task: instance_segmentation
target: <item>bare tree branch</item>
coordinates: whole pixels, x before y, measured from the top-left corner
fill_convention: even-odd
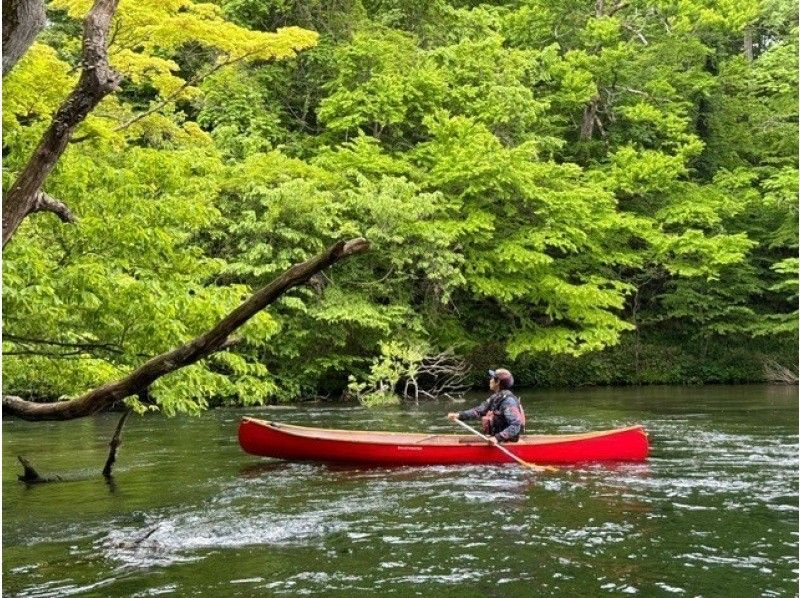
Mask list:
[[[64,151],[74,130],[105,96],[118,88],[122,77],[109,66],[107,54],[107,37],[111,21],[117,7],[117,0],[96,0],[84,21],[83,54],[83,68],[77,85],[58,109],[34,152],[4,198],[2,216],[3,248],[8,243],[22,221],[34,210],[41,199],[40,189]],[[56,212],[64,216],[70,212],[64,209]]]
[[[122,429],[127,419],[131,413],[131,409],[127,409],[122,416],[118,423],[109,445],[109,453],[101,474],[107,479],[111,477],[113,466],[116,460],[117,449],[121,444],[121,437]]]
[[[628,2],[624,1],[618,3],[610,9],[607,16],[612,16],[618,12],[618,11],[622,10],[628,6]]]
[[[795,371],[771,358],[763,357],[762,361],[764,376],[765,380],[775,383],[790,385],[798,385],[798,373]]]
[[[40,356],[56,359],[85,358],[99,358],[97,352],[104,352],[119,355],[125,352],[122,344],[117,345],[110,343],[67,341],[62,341],[21,336],[4,332],[2,340],[12,342],[20,346],[2,352],[3,356],[23,355]],[[239,344],[243,339],[239,337],[229,337],[216,351],[222,351]],[[47,350],[39,348],[31,348],[40,346],[59,348],[63,350]],[[136,353],[138,357],[150,357],[150,354]]]
[[[364,252],[369,248],[369,244],[363,237],[347,241],[340,241],[315,257],[291,267],[270,283],[257,291],[208,331],[179,347],[151,359],[125,377],[97,388],[75,399],[50,403],[38,403],[11,396],[3,396],[3,413],[34,421],[49,420],[69,420],[90,415],[107,408],[127,397],[137,393],[165,375],[194,363],[223,347],[234,332],[256,314],[281,296],[291,288],[305,282],[316,273],[347,257]]]
[[[467,363],[456,355],[453,349],[448,349],[437,354],[424,357],[411,374],[406,378],[402,395],[407,398],[413,397],[417,400],[421,394],[432,399],[443,396],[460,396],[470,387],[466,382],[470,369]],[[413,396],[409,391],[413,385]]]
[[[626,23],[622,23],[622,27],[635,35],[645,46],[649,45],[648,41],[641,31],[636,29],[630,25]]]
[[[108,343],[103,343],[72,341],[62,341],[24,336],[3,332],[3,340],[24,344],[47,345],[77,349],[89,350],[98,349],[119,353],[123,353],[121,347]]]
[[[69,223],[74,223],[78,221],[65,204],[55,199],[46,193],[40,191],[35,194],[33,206],[30,210],[30,213],[41,211],[48,211],[54,213],[60,218],[62,222]]]
[[[234,64],[243,60],[257,51],[254,50],[235,58],[229,58],[218,63],[205,72],[199,73],[187,81],[171,94],[150,108],[118,126],[113,130],[116,132],[123,130],[142,119],[160,110],[169,103],[176,99],[187,88],[195,85],[222,68]]]
[[[205,72],[199,73],[190,79],[186,81],[172,93],[146,110],[136,115],[113,129],[115,133],[126,129],[137,122],[161,110],[168,104],[175,100],[189,87],[194,86],[202,81],[206,78],[222,68],[236,63],[241,61],[257,52],[259,50],[254,50],[237,57],[224,60],[216,64]],[[72,139],[70,143],[80,143],[90,139],[92,135],[84,135]]]

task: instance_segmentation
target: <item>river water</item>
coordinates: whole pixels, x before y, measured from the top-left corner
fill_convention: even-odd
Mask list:
[[[285,462],[248,456],[237,447],[236,426],[242,415],[327,427],[443,432],[454,431],[442,414],[484,398],[476,394],[463,404],[425,404],[375,410],[352,406],[311,406],[212,411],[196,418],[131,417],[126,427],[112,486],[99,477],[117,415],[61,423],[3,422],[3,594],[22,596],[128,596],[177,595],[229,596],[322,594],[336,596],[382,593],[403,596],[593,596],[629,594],[648,596],[796,596],[798,586],[798,388],[755,386],[587,389],[521,392],[532,430],[548,433],[588,431],[643,422],[651,436],[652,456],[646,464],[577,466],[535,475],[515,466],[480,466],[371,468]],[[60,473],[67,481],[29,487],[17,481],[16,455],[24,455],[43,473]]]

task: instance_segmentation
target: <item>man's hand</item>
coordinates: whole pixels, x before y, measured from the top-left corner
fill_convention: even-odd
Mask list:
[[[452,412],[447,414],[447,418],[451,420],[451,421],[455,421],[458,420],[458,415],[460,415],[456,412]]]
[[[491,444],[495,445],[495,446],[499,445],[499,441],[497,438],[493,436],[489,436],[488,438]]]

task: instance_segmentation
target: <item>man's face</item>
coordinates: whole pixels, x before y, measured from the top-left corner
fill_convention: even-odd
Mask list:
[[[489,387],[492,392],[496,392],[498,388],[499,384],[496,378],[490,378],[489,383]]]

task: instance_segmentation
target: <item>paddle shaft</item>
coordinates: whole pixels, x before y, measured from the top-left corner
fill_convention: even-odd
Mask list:
[[[472,433],[483,439],[488,443],[496,447],[521,465],[525,467],[541,471],[545,469],[545,468],[527,462],[515,455],[510,451],[501,445],[499,444],[492,443],[490,439],[486,436],[459,419],[455,419],[454,421]]]

